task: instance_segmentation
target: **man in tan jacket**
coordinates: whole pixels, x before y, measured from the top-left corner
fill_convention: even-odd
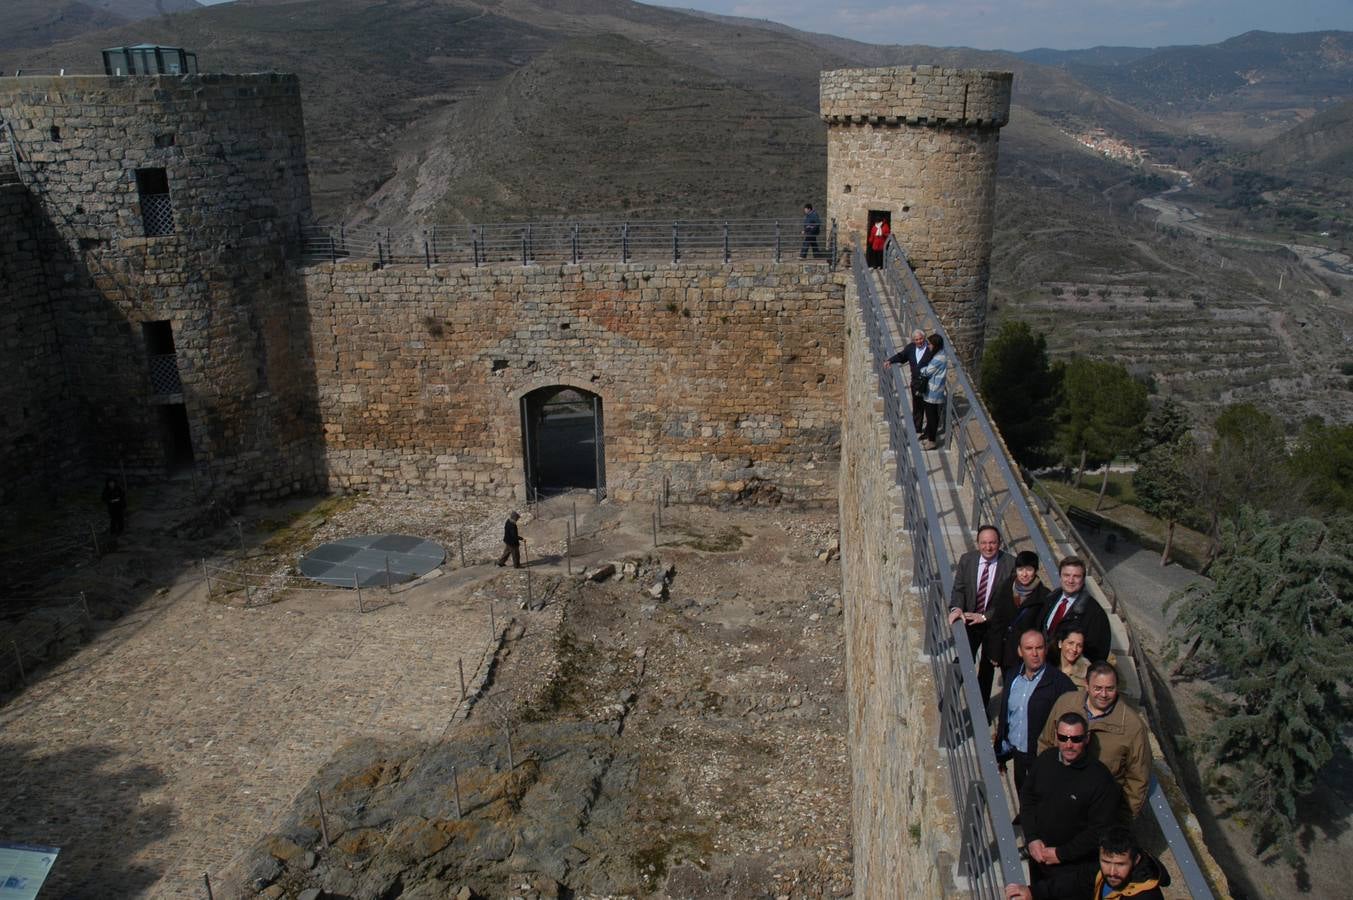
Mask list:
[[[1105,765],[1123,790],[1124,805],[1134,819],[1146,803],[1151,771],[1151,753],[1147,726],[1139,714],[1118,698],[1118,676],[1113,666],[1105,661],[1090,665],[1087,675],[1087,688],[1062,695],[1054,704],[1038,743],[1038,753],[1056,745],[1054,724],[1063,713],[1076,712],[1086,716],[1091,734],[1090,755]]]

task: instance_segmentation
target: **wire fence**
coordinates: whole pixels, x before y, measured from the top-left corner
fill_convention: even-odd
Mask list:
[[[750,220],[746,219],[655,222],[582,222],[509,223],[419,227],[337,226],[319,225],[302,228],[302,258],[309,263],[367,258],[380,264],[473,265],[519,264],[524,265],[646,261],[684,262],[782,261],[791,258],[835,268],[837,255],[837,232],[835,222],[809,236],[798,219]]]
[[[0,621],[5,621],[0,627],[0,691],[7,690],[19,684],[28,684],[38,666],[50,659],[53,646],[59,646],[70,636],[82,637],[86,630],[94,626],[85,592],[76,595],[49,597],[0,597]],[[21,617],[22,622],[12,623],[3,620]]]

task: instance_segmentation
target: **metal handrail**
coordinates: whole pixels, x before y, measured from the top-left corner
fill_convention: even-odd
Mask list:
[[[951,429],[957,438],[960,461],[959,480],[971,478],[975,501],[974,520],[1001,522],[1007,510],[1014,513],[1046,567],[1057,559],[1023,492],[1023,485],[1002,446],[984,406],[960,361],[951,353],[948,372],[966,404],[954,404],[956,391],[946,391],[946,439]],[[943,336],[947,347],[953,345],[894,237],[890,236],[885,252],[881,276],[895,300],[890,311],[904,334],[918,327]],[[1153,777],[1147,802],[1172,853],[1183,882],[1194,898],[1210,900],[1214,894],[1158,782]],[[963,641],[960,656],[964,686],[970,690],[969,704],[979,698],[964,629],[956,623],[950,630]],[[888,410],[900,405],[903,392],[901,366],[894,370],[894,396]],[[920,451],[911,417],[901,416],[912,445],[909,449],[918,461]],[[943,597],[950,596],[952,585],[952,571],[945,565]],[[882,360],[893,354],[885,320],[881,321],[887,355],[875,359]],[[985,444],[980,450],[972,448],[973,430]],[[995,470],[995,478],[987,478],[987,464]],[[1058,586],[1057,573],[1049,571],[1050,580]],[[942,545],[936,554],[947,563]],[[998,502],[995,495],[1003,492],[1006,498]]]
[[[385,227],[369,225],[313,225],[302,228],[302,259],[310,263],[348,259],[376,259],[380,264],[473,265],[516,263],[524,266],[537,264],[626,263],[632,260],[697,261],[769,260],[820,263],[835,268],[837,232],[835,222],[814,240],[815,251],[808,248],[799,219],[729,219],[655,222],[569,221]]]
[[[911,537],[914,583],[924,596],[927,648],[935,677],[942,730],[955,806],[959,817],[961,841],[960,865],[974,897],[1003,897],[1005,884],[1024,884],[1026,880],[1008,810],[1009,804],[998,768],[966,629],[960,623],[948,623],[948,598],[952,592],[953,571],[944,542],[935,497],[928,487],[923,452],[910,415],[902,409],[901,370],[892,370],[893,392],[885,392],[884,410],[896,467],[895,479],[903,495],[904,525]],[[881,363],[895,352],[884,305],[862,263],[863,254],[857,249],[851,259],[858,297],[875,366],[886,383]]]

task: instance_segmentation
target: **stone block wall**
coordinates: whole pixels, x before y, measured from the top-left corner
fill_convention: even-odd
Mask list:
[[[889,446],[881,389],[852,287],[846,310],[846,386],[840,476],[840,515],[849,725],[848,745],[851,753],[854,880],[856,897],[877,898],[957,896],[953,877],[961,846],[951,788],[937,740],[941,732],[933,677],[924,652],[924,625],[920,594],[913,589],[910,539],[905,530],[901,493],[894,480],[894,458]]]
[[[87,409],[79,431],[96,436],[97,466],[160,476],[171,460],[165,415],[181,404],[187,418],[194,462],[203,477],[233,493],[265,498],[319,485],[319,445],[304,303],[286,265],[285,248],[296,246],[310,207],[299,85],[294,75],[0,78],[0,112],[17,137],[18,173],[32,200],[32,213],[48,238],[43,251],[55,284],[47,293],[65,354],[70,385]],[[172,329],[182,391],[168,394],[152,391],[145,323],[168,321]],[[147,234],[137,170],[163,170],[173,227],[163,234]]]
[[[377,491],[434,491],[514,498],[525,496],[521,398],[536,388],[562,384],[598,394],[603,404],[606,481],[609,495],[620,500],[651,497],[667,475],[675,501],[823,503],[835,500],[840,425],[843,276],[815,266],[787,264],[681,265],[651,264],[460,268],[389,267],[342,263],[308,267],[304,275],[329,485]]]
[[[966,364],[980,360],[986,315],[994,210],[999,129],[1008,121],[1012,75],[1005,73],[918,66],[880,69],[853,69],[824,72],[821,78],[821,113],[828,126],[828,215],[836,219],[846,242],[863,237],[871,209],[891,214],[891,227]]]
[[[77,424],[80,410],[67,382],[61,344],[49,298],[55,287],[42,251],[47,239],[28,192],[19,184],[0,185],[0,473],[0,503],[9,502],[21,495],[53,493],[70,481],[84,477],[84,447]]]

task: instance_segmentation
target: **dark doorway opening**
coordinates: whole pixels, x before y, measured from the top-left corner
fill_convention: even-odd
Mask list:
[[[602,400],[600,396],[581,389],[556,385],[538,389],[524,396],[521,401],[525,470],[528,496],[533,499],[574,489],[593,490],[599,499],[604,495],[605,480]]]
[[[194,461],[194,456],[187,413],[185,405],[176,403],[158,406],[160,422],[161,439],[168,468],[172,471],[191,466]]]

